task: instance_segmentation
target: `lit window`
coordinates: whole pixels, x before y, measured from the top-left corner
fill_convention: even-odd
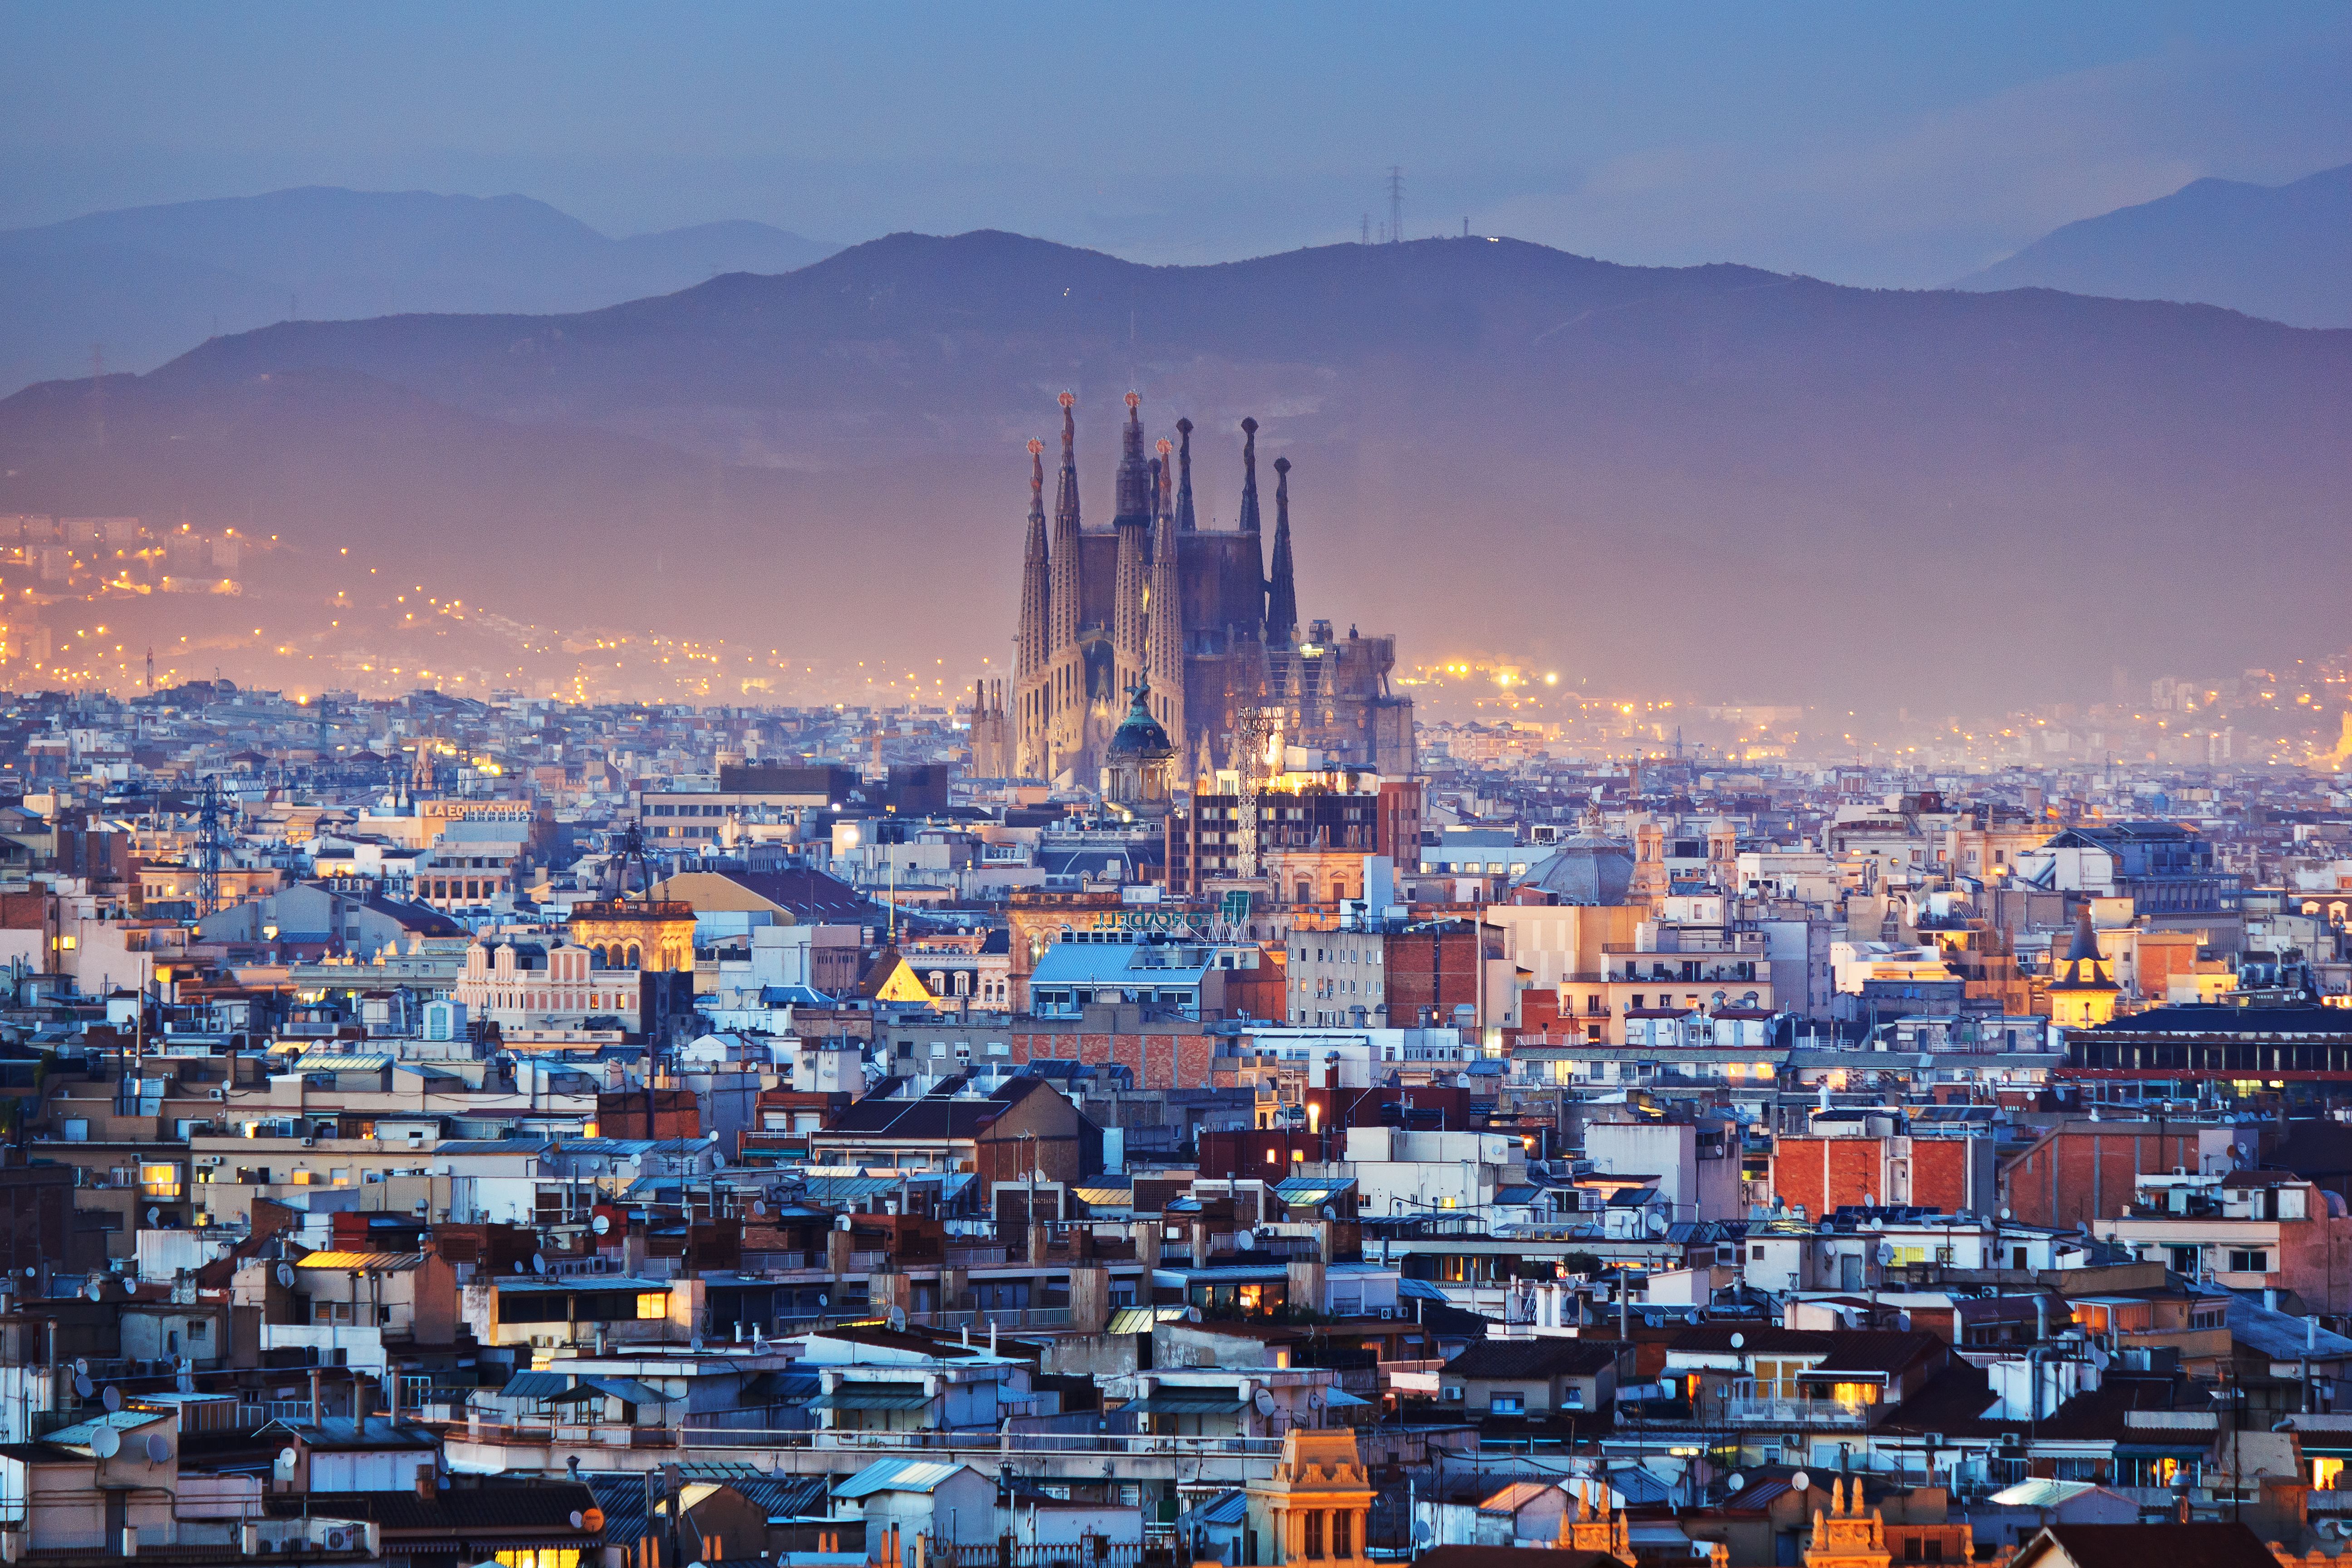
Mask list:
[[[172,1163],[142,1164],[141,1172],[142,1194],[151,1199],[178,1199],[183,1194],[179,1166]]]
[[[646,1292],[636,1295],[636,1317],[640,1320],[659,1320],[667,1317],[667,1292]]]
[[[580,1552],[576,1547],[542,1547],[509,1549],[495,1552],[495,1561],[504,1568],[579,1568]]]

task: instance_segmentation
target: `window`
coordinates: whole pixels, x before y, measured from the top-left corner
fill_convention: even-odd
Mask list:
[[[667,1317],[667,1292],[640,1292],[635,1297],[636,1308],[635,1315],[638,1320],[659,1320]]]
[[[1307,1510],[1302,1515],[1303,1555],[1311,1560],[1318,1560],[1324,1557],[1324,1513],[1320,1510]]]
[[[2246,1250],[2231,1249],[2229,1254],[2229,1268],[2231,1271],[2245,1273],[2263,1273],[2269,1270],[2267,1251],[2263,1249]]]
[[[495,1561],[504,1568],[579,1568],[580,1551],[572,1547],[541,1547],[503,1549],[495,1553]]]
[[[173,1163],[151,1163],[141,1166],[142,1194],[149,1199],[178,1199],[183,1194],[179,1167]]]
[[[1515,1415],[1524,1414],[1523,1397],[1516,1394],[1496,1394],[1490,1395],[1489,1414]]]
[[[1751,1259],[1759,1262],[1766,1260],[1766,1247],[1760,1244],[1752,1246],[1751,1252]]]
[[[1337,1510],[1332,1515],[1331,1542],[1333,1557],[1339,1559],[1349,1559],[1354,1556],[1352,1538],[1352,1516],[1348,1510]]]

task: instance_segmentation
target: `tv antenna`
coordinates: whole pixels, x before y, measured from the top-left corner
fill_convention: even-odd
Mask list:
[[[1401,166],[1391,165],[1387,176],[1388,191],[1391,208],[1390,243],[1399,243],[1402,237],[1402,174]]]

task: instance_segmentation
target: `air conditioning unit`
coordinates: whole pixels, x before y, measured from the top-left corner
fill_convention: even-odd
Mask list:
[[[226,1089],[217,1088],[211,1090],[209,1098],[214,1101],[224,1102],[227,1100],[227,1092]]]
[[[316,1141],[315,1137],[305,1137],[299,1140],[300,1147],[309,1148],[315,1146]]]
[[[325,1547],[331,1552],[346,1552],[353,1549],[352,1532],[345,1529],[331,1529],[325,1533]]]
[[[195,1158],[195,1164],[200,1167],[220,1167],[223,1163],[223,1157],[218,1155],[200,1155]]]
[[[1390,1321],[1393,1320],[1396,1309],[1392,1307],[1381,1307],[1379,1311],[1380,1318],[1383,1321]]]

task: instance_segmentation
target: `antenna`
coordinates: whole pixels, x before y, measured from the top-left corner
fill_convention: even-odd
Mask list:
[[[146,651],[145,663],[144,689],[151,695],[154,689],[154,653],[151,645]]]
[[[1402,175],[1401,166],[1391,165],[1387,179],[1391,213],[1390,243],[1398,243],[1402,237]]]

